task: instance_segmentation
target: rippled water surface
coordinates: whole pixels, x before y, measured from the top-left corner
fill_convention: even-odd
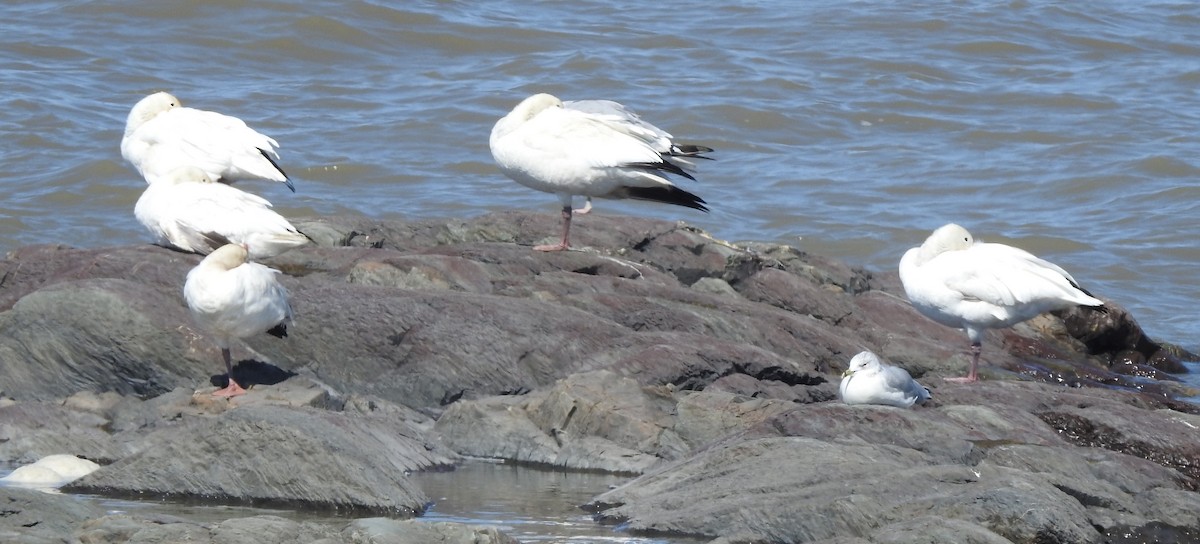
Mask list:
[[[542,90],[567,99],[618,99],[679,138],[715,146],[717,161],[706,164],[692,189],[711,203],[712,214],[646,203],[599,202],[599,212],[686,220],[724,239],[779,241],[878,270],[893,270],[901,253],[943,222],[958,221],[983,239],[1017,244],[1059,263],[1093,291],[1130,307],[1152,335],[1196,350],[1200,213],[1200,4],[1189,2],[759,2],[710,3],[694,10],[621,0],[598,2],[225,2],[23,2],[3,8],[4,32],[0,33],[0,147],[5,193],[0,210],[0,251],[35,242],[97,247],[146,241],[130,211],[144,184],[122,160],[118,148],[128,108],[148,92],[170,89],[188,105],[237,115],[281,142],[284,168],[296,179],[297,194],[273,184],[244,184],[291,217],[352,212],[395,218],[452,218],[514,208],[556,213],[556,198],[518,186],[498,173],[486,145],[491,125],[520,99]]]

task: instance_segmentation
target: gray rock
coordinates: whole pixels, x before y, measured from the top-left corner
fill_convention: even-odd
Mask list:
[[[339,532],[323,524],[296,521],[269,515],[230,519],[219,523],[197,523],[168,516],[153,516],[109,515],[86,521],[74,533],[73,538],[83,544],[107,544],[181,542],[224,544],[241,543],[252,544],[278,544],[326,542],[336,544],[342,542]]]
[[[261,505],[279,505],[350,512],[375,512],[393,515],[414,515],[422,512],[428,500],[407,478],[408,472],[452,465],[456,458],[421,440],[421,433],[392,418],[367,415],[354,416],[322,410],[251,403],[225,411],[216,417],[189,418],[178,424],[151,430],[140,443],[139,451],[70,484],[72,491],[116,496],[166,497]]]
[[[193,381],[217,369],[220,358],[202,360],[188,347],[194,335],[185,323],[186,308],[179,305],[179,296],[123,279],[95,278],[54,284],[25,295],[9,311],[0,313],[0,360],[24,361],[6,371],[3,388],[19,400],[68,395],[85,390],[111,390],[123,394],[152,396],[166,392],[183,380]]]
[[[596,498],[591,505],[603,520],[624,522],[631,530],[670,534],[696,534],[714,536],[751,532],[770,542],[808,541],[854,535],[867,537],[890,521],[925,515],[964,520],[1013,541],[1086,542],[1099,536],[1086,522],[1084,508],[1064,493],[1040,480],[1009,469],[977,471],[965,466],[939,465],[915,451],[870,445],[836,444],[794,436],[743,441],[707,450],[684,463],[645,476]]]
[[[434,542],[448,544],[518,544],[517,540],[493,527],[479,527],[456,523],[439,522],[435,523],[381,518],[355,519],[341,533],[345,543],[352,544],[426,544]]]
[[[789,408],[792,403],[748,398],[718,391],[675,391],[673,387],[645,386],[609,371],[574,374],[548,389],[519,397],[496,397],[474,401],[461,401],[451,406],[437,421],[434,432],[446,446],[465,456],[496,458],[565,468],[638,474],[644,472],[664,460],[677,459],[692,450],[735,431],[745,429]]]
[[[965,541],[1090,541],[1116,534],[1187,534],[1199,525],[1194,512],[1200,457],[1195,406],[1169,400],[1171,395],[1196,394],[1146,365],[1170,368],[1167,351],[1145,337],[1127,314],[1044,316],[985,338],[983,384],[949,385],[936,378],[964,372],[966,335],[920,317],[906,301],[894,271],[871,273],[782,245],[725,243],[685,224],[589,215],[575,238],[582,250],[543,255],[528,248],[558,228],[557,214],[501,213],[466,220],[406,222],[343,216],[297,223],[319,243],[272,258],[292,296],[298,319],[285,340],[259,335],[234,345],[238,378],[273,371],[239,400],[214,400],[206,393],[222,372],[215,344],[191,324],[180,295],[183,278],[200,257],[149,246],[83,250],[52,246],[23,247],[0,261],[0,361],[7,361],[0,387],[0,459],[30,461],[65,447],[107,465],[79,483],[88,490],[399,513],[419,512],[425,498],[402,473],[456,462],[452,452],[561,466],[644,474],[592,503],[601,517],[651,531],[680,532],[747,542],[837,541],[917,542],[954,535]],[[834,404],[837,379],[851,355],[866,348],[901,366],[935,390],[932,405],[908,411]],[[145,522],[112,519],[113,534],[146,530]],[[333,542],[345,535],[312,534]]]
[[[1081,410],[1094,420],[1114,423],[1112,440],[1124,443],[1121,424],[1174,416],[1182,425],[1195,416],[1138,406],[1146,397],[1115,391],[1076,391],[1025,382],[985,382],[968,386],[945,384],[935,390],[936,405],[915,410],[827,403],[803,405],[768,416],[682,458],[653,467],[645,475],[594,499],[589,505],[603,521],[625,523],[631,530],[730,538],[752,534],[766,542],[786,542],[857,537],[872,542],[944,541],[958,531],[963,535],[948,541],[1089,542],[1125,527],[1138,532],[1159,522],[1175,528],[1200,527],[1191,506],[1199,499],[1191,477],[1167,464],[1117,451],[1080,447],[1044,420],[1044,414]],[[1178,453],[1197,440],[1194,434],[1160,439]],[[937,524],[911,522],[918,517],[937,518]],[[1144,445],[1153,433],[1139,433]]]
[[[784,246],[763,244],[730,245],[686,225],[623,217],[591,216],[578,241],[589,250],[540,255],[528,249],[556,219],[551,215],[501,213],[463,221],[398,222],[343,216],[300,223],[326,245],[290,251],[268,262],[282,270],[298,317],[289,339],[280,340],[264,335],[234,346],[235,357],[269,363],[289,372],[310,371],[312,376],[338,390],[371,395],[435,413],[455,400],[532,390],[579,371],[651,365],[636,359],[661,347],[687,350],[706,340],[705,351],[685,357],[717,368],[710,379],[659,373],[677,385],[698,389],[732,374],[748,374],[763,385],[735,377],[725,381],[729,391],[784,396],[803,402],[825,400],[830,389],[806,390],[832,381],[850,354],[869,348],[921,378],[924,373],[959,374],[965,365],[963,334],[921,318],[903,299],[894,272],[875,275]],[[180,284],[199,257],[152,246],[83,250],[36,245],[16,251],[0,262],[0,359],[27,362],[0,377],[0,391],[18,400],[67,396],[80,391],[112,391],[149,398],[182,386],[194,388],[221,370],[215,345],[192,325],[180,296]],[[1076,340],[1025,329],[1001,332],[1011,350],[1001,350],[995,336],[987,340],[985,377],[1010,377],[1012,372],[1038,373],[1049,381],[1074,371],[1082,382],[1137,385],[1132,378],[1108,371],[1110,352],[1145,348],[1145,339],[1105,342],[1106,355],[1089,358]],[[757,360],[782,370],[768,379],[738,369]],[[1088,342],[1106,336],[1104,323],[1086,326]],[[724,351],[738,360],[714,365],[703,356]],[[1113,338],[1134,338],[1123,321]],[[705,287],[724,284],[741,295]]]
[[[59,403],[37,402],[18,402],[0,408],[0,460],[21,464],[32,463],[47,455],[63,453],[75,454],[97,462],[108,462],[126,455],[129,451],[118,443],[106,429],[110,420],[98,414],[68,408]]]
[[[85,520],[103,515],[103,511],[87,504],[73,497],[20,488],[0,487],[0,541],[7,543],[36,543],[63,542],[76,526]]]
[[[995,533],[981,525],[961,520],[929,516],[920,516],[903,521],[886,525],[872,531],[869,537],[869,542],[881,544],[921,544],[947,542],[959,544],[1008,544],[1012,541]]]

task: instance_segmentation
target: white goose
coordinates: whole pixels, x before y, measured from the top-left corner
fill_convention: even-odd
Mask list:
[[[641,140],[660,153],[664,159],[674,164],[690,174],[696,173],[695,159],[713,160],[701,154],[713,152],[712,148],[700,145],[676,143],[670,133],[644,120],[637,114],[622,104],[608,100],[579,100],[577,101],[563,101],[564,108],[585,113],[608,124],[614,129]],[[586,214],[592,210],[592,197],[587,196],[584,208],[572,210],[577,214]]]
[[[61,487],[91,473],[100,468],[97,463],[68,454],[53,454],[42,457],[33,463],[16,468],[12,473],[0,479],[6,485],[44,489]]]
[[[214,182],[206,172],[196,166],[184,166],[171,171],[146,188],[134,207],[135,218],[155,237],[157,243],[196,253],[207,254],[226,243],[247,244],[251,249],[250,258],[255,259],[270,257],[310,242],[309,238],[295,229],[286,219],[271,209],[271,204],[265,199],[230,186]]]
[[[568,250],[573,196],[640,199],[668,203],[706,211],[705,201],[698,196],[677,187],[666,178],[667,173],[694,179],[682,165],[689,165],[688,160],[708,150],[700,146],[680,147],[678,155],[653,143],[658,141],[648,123],[631,123],[629,112],[623,108],[600,113],[565,107],[562,101],[550,94],[536,94],[524,100],[494,125],[490,138],[490,147],[495,160],[505,175],[530,188],[559,195],[562,205],[563,229],[560,243],[534,247],[540,251]]]
[[[230,346],[233,340],[267,332],[281,337],[286,336],[286,325],[290,323],[293,316],[286,289],[277,280],[278,271],[257,263],[247,261],[249,253],[243,245],[228,244],[214,251],[189,272],[183,291],[187,304],[196,323],[214,336],[220,348],[229,378],[227,387],[214,392],[215,396],[230,397],[246,393],[244,388],[233,379]]]
[[[219,113],[186,107],[174,96],[165,92],[158,92],[143,98],[130,111],[121,145],[122,156],[132,164],[150,185],[176,168],[189,165],[201,168],[215,181],[230,183],[242,180],[265,180],[285,183],[294,193],[294,186],[276,162],[279,158],[277,141],[250,128],[240,119]]]
[[[946,326],[965,329],[971,344],[972,361],[967,377],[951,380],[970,382],[978,381],[977,369],[984,329],[1009,327],[1044,312],[1079,306],[1103,307],[1103,302],[1081,288],[1064,269],[1018,248],[998,243],[976,243],[968,231],[957,224],[948,224],[935,230],[920,247],[909,249],[900,260],[899,272],[905,291],[913,306],[925,316]]]
[[[885,364],[871,351],[863,351],[852,358],[847,369],[843,374],[839,389],[840,397],[845,404],[880,404],[906,408],[916,404],[923,403],[931,397],[929,390],[914,380],[905,369]]]

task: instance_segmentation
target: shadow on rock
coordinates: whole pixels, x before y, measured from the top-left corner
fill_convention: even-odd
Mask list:
[[[297,375],[295,372],[289,371],[269,363],[253,360],[244,360],[235,364],[233,372],[238,382],[245,387],[256,385],[276,385]],[[223,388],[228,385],[228,376],[224,374],[210,376],[210,384],[216,387]]]

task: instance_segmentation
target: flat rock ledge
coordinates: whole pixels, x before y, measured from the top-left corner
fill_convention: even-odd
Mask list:
[[[1127,542],[1195,538],[1200,529],[1200,409],[1176,399],[1198,395],[1172,377],[1193,354],[1149,340],[1116,300],[1108,313],[1064,312],[986,335],[982,383],[964,386],[941,381],[966,369],[965,335],[928,321],[909,307],[894,271],[871,272],[782,245],[724,242],[686,224],[592,214],[576,221],[576,251],[545,254],[530,249],[557,232],[557,214],[499,213],[462,221],[389,221],[343,216],[296,223],[318,243],[266,262],[281,270],[298,318],[287,338],[255,337],[234,345],[235,375],[252,390],[231,401],[208,395],[224,381],[217,348],[190,320],[181,296],[183,279],[201,257],[149,245],[94,249],[30,245],[0,259],[0,459],[25,464],[50,453],[75,453],[104,465],[66,490],[104,495],[297,508],[364,518],[333,525],[259,515],[210,524],[152,516],[106,515],[69,496],[1,488],[0,540],[7,542],[242,541],[251,536],[287,542],[515,542],[493,529],[405,521],[423,512],[430,500],[408,477],[415,471],[451,469],[467,457],[487,457],[562,470],[596,470],[630,475],[630,481],[583,504],[600,521],[637,533],[691,536],[723,542]],[[850,357],[866,348],[905,368],[933,391],[933,402],[914,409],[839,404],[837,383]]]

